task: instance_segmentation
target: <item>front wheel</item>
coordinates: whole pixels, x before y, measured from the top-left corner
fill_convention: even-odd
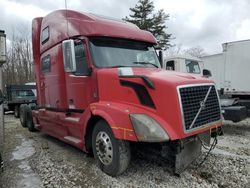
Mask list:
[[[112,131],[108,124],[104,121],[99,121],[96,125],[93,131],[92,138],[92,145],[94,156],[97,161],[99,166],[102,171],[111,176],[116,176],[124,172],[127,168],[129,164],[131,156],[129,143],[127,141],[121,140],[117,140],[114,136]]]

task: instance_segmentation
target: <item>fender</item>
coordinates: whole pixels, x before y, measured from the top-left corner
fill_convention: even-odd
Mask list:
[[[101,101],[101,102],[96,103],[92,103],[90,106],[90,110],[92,114],[92,115],[96,115],[102,117],[110,126],[112,130],[115,137],[115,138],[125,140],[134,141],[138,141],[132,125],[130,120],[129,115],[128,105],[126,105],[119,103]],[[110,113],[111,114],[113,115],[111,117]]]
[[[131,123],[129,116],[130,113],[137,113],[146,114],[151,117],[155,119],[162,127],[166,132],[171,140],[174,140],[179,139],[178,135],[173,128],[173,126],[171,125],[156,114],[152,111],[152,112],[146,109],[124,104],[104,101],[103,101],[96,103],[92,103],[90,106],[90,110],[93,115],[97,115],[101,117],[107,121],[111,128],[116,138],[118,139],[134,141],[138,141],[136,134],[134,131],[133,126]]]
[[[90,106],[90,110],[93,115],[97,115],[101,117],[108,122],[116,138],[119,139],[134,141],[138,141],[131,122],[129,116],[129,114],[134,113],[145,114],[155,119],[162,127],[167,133],[169,135],[170,139],[170,140],[174,140],[178,139],[178,135],[170,124],[164,120],[159,116],[152,111],[147,110],[149,109],[140,108],[136,106],[133,106],[121,103],[104,101],[103,101],[96,103],[92,103]]]

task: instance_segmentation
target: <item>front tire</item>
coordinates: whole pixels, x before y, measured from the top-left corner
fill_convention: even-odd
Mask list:
[[[108,124],[105,121],[101,120],[96,125],[93,131],[92,138],[92,146],[95,159],[96,159],[99,166],[102,171],[111,176],[115,176],[119,175],[124,172],[127,168],[129,164],[131,156],[129,143],[127,141],[121,140],[117,140],[114,136],[112,131]]]

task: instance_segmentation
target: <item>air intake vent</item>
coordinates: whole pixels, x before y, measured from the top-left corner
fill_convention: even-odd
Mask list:
[[[186,131],[190,131],[194,129],[196,129],[202,126],[217,122],[221,119],[221,115],[218,96],[214,85],[196,85],[194,86],[182,86],[178,87],[179,91],[179,95],[180,99],[183,117],[184,121],[183,120],[185,132]]]

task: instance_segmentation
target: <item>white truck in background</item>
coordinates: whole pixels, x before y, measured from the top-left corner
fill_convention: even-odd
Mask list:
[[[211,76],[211,72],[210,74],[209,71],[204,68],[204,64],[202,60],[198,58],[190,56],[191,55],[177,55],[173,56],[170,56],[164,59],[162,67],[163,67],[163,69],[176,71],[181,72],[189,73],[194,74],[198,74],[202,76]]]
[[[199,74],[202,76],[211,76],[210,78],[215,81],[217,89],[219,93],[221,100],[221,104],[223,115],[226,120],[231,120],[235,122],[241,121],[250,115],[250,72],[249,74],[250,66],[250,40],[242,40],[244,41],[239,41],[224,43],[222,44],[223,52],[218,54],[210,55],[202,57],[201,59],[190,56],[183,55],[179,55],[165,58],[163,62],[163,68],[168,70],[172,70],[194,74]]]
[[[250,40],[243,40],[239,41],[224,43],[222,45],[223,51],[222,53],[208,56],[205,56],[201,58],[204,63],[205,67],[213,72],[212,78],[216,81],[218,88],[223,89],[224,94],[236,95],[240,98],[250,98],[250,76],[249,72],[250,68]]]

